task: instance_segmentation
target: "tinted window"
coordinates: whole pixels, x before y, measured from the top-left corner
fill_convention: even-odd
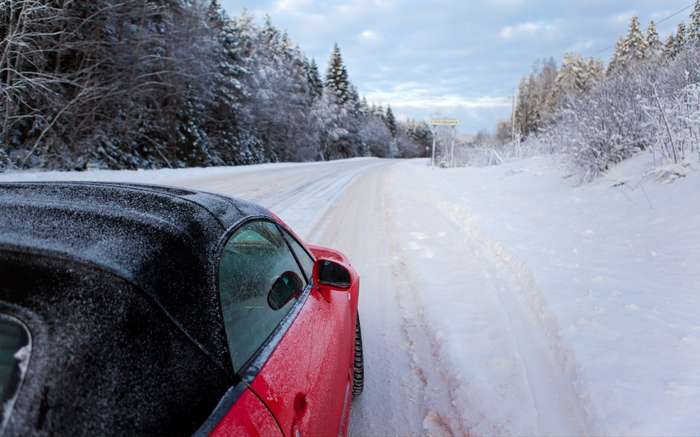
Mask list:
[[[11,412],[12,408],[17,391],[24,375],[29,357],[29,337],[27,332],[23,325],[13,319],[0,316],[0,393],[1,399],[0,410],[2,414],[2,426],[3,428]]]
[[[287,279],[295,276],[299,278],[297,286],[304,288],[306,280],[276,225],[266,222],[254,222],[242,226],[227,242],[221,259],[219,283],[220,296],[233,367],[238,372],[249,359],[253,356],[288,313],[300,296],[300,293],[290,293],[287,285],[296,282]],[[277,299],[272,293],[276,292],[281,293]]]
[[[284,230],[282,231],[289,242],[291,247],[295,254],[308,279],[312,278],[314,264],[314,260],[298,242],[289,234]]]

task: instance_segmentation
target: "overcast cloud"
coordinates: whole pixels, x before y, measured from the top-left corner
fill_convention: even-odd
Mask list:
[[[600,53],[626,31],[628,19],[636,13],[644,23],[651,19],[660,20],[691,4],[691,0],[469,0],[458,1],[438,0],[355,0],[333,1],[299,0],[244,1],[220,0],[230,15],[238,15],[245,7],[261,19],[268,13],[276,25],[287,30],[294,41],[324,69],[334,41],[340,45],[352,80],[370,101],[391,105],[400,116],[423,119],[434,115],[453,116],[461,119],[463,132],[474,132],[480,129],[493,129],[497,120],[508,116],[513,92],[519,80],[539,58],[554,57],[558,62],[566,51],[576,51],[587,56],[596,55],[607,60],[611,51]],[[663,38],[691,11],[686,11],[658,26]]]

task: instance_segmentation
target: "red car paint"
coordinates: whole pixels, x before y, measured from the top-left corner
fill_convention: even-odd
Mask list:
[[[268,437],[283,436],[277,423],[265,406],[250,390],[246,389],[228,413],[213,431],[211,435],[220,436],[237,436]]]
[[[257,376],[215,429],[212,436],[270,436],[281,435],[293,437],[302,436],[347,436],[352,390],[353,351],[359,292],[359,277],[345,256],[334,250],[312,245],[305,245],[316,260],[331,260],[344,266],[351,272],[351,287],[347,291],[319,285],[316,266],[314,270],[314,287],[298,315]],[[296,237],[293,231],[278,219],[280,225]]]

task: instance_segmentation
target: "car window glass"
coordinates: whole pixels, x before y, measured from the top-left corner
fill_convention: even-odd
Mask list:
[[[290,234],[283,230],[283,232],[296,256],[307,278],[312,278],[314,264],[314,260],[307,252]]]
[[[222,256],[219,274],[219,289],[224,320],[233,367],[238,372],[265,342],[288,313],[300,296],[306,284],[303,274],[283,238],[276,225],[268,222],[254,222],[245,225],[235,232],[226,244]],[[298,278],[298,284],[289,278]]]
[[[25,327],[16,320],[6,317],[0,316],[0,409],[2,421],[0,427],[1,432],[10,416],[17,392],[26,371],[30,350],[30,345],[29,336]]]

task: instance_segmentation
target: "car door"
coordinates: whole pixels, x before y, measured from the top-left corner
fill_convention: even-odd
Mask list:
[[[274,352],[253,381],[251,387],[272,411],[287,436],[332,436],[346,434],[345,425],[351,401],[352,337],[351,301],[347,292],[335,291],[325,287],[321,288],[313,285],[298,315]],[[299,242],[283,229],[282,231],[310,283],[313,283],[314,260]]]
[[[351,346],[342,351],[338,337],[344,336],[342,309],[347,310],[348,298],[338,293],[324,293],[312,289],[312,276],[313,260],[300,245],[271,221],[262,220],[245,223],[233,232],[222,253],[219,272],[220,296],[233,367],[247,385],[271,411],[285,435],[330,435],[337,434],[349,401]],[[270,295],[280,278],[300,278],[300,289],[283,300]]]

